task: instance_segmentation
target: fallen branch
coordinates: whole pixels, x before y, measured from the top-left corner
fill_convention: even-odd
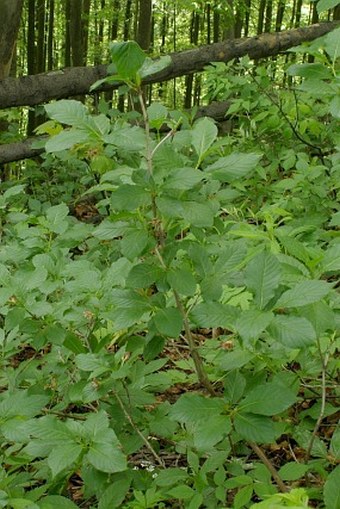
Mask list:
[[[177,77],[202,71],[210,62],[227,62],[246,55],[253,59],[258,59],[276,55],[304,42],[311,41],[329,32],[338,26],[337,22],[328,22],[276,33],[267,33],[254,37],[229,40],[184,51],[170,54],[171,64],[161,71],[145,78],[145,84],[165,81]],[[57,99],[80,95],[87,94],[92,84],[107,75],[107,65],[101,65],[93,67],[79,67],[67,68],[46,73],[15,78],[6,78],[0,82],[0,109],[18,106],[32,106]],[[110,87],[106,85],[96,90],[98,91],[111,89],[119,87],[119,82]]]

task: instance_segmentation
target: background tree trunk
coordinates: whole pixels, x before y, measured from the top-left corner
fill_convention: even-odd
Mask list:
[[[0,80],[6,78],[10,72],[13,55],[15,48],[20,24],[23,0],[0,0],[0,14],[1,12],[0,21]]]

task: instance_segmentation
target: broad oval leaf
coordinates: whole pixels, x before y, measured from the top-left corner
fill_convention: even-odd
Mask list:
[[[273,423],[270,418],[265,416],[252,414],[252,413],[241,412],[236,414],[234,421],[235,429],[240,436],[244,439],[250,441],[258,443],[269,443],[274,442],[276,436]]]
[[[316,333],[311,323],[307,319],[302,317],[279,315],[274,318],[269,328],[269,332],[271,333],[272,337],[284,345],[290,348],[301,348],[315,344],[316,337]]]
[[[245,273],[245,280],[248,288],[254,292],[255,296],[255,301],[259,308],[263,310],[266,305],[273,297],[281,279],[281,270],[280,265],[276,257],[269,252],[261,252],[252,259],[247,266]]]
[[[48,116],[53,119],[61,123],[72,126],[77,126],[82,123],[86,118],[87,113],[87,109],[81,101],[63,99],[54,103],[49,104],[45,106],[45,110]]]
[[[202,160],[207,151],[211,146],[216,139],[217,138],[218,130],[214,122],[206,117],[196,123],[192,131],[192,144],[200,160]]]
[[[267,383],[257,387],[248,393],[245,398],[241,401],[240,406],[243,409],[248,412],[269,416],[279,414],[294,404],[297,399],[296,392],[282,384],[274,383]]]
[[[181,396],[171,408],[169,413],[169,417],[174,420],[183,423],[191,423],[193,424],[199,420],[206,420],[208,415],[220,415],[224,408],[224,404],[222,400],[218,398],[210,398],[202,396],[198,394],[188,393]]]
[[[339,509],[340,505],[340,492],[339,488],[340,484],[340,465],[338,465],[329,475],[325,484],[324,489],[324,500],[326,509]]]
[[[157,329],[160,334],[174,338],[178,337],[182,329],[183,325],[183,319],[179,311],[175,308],[169,308],[160,309],[155,313],[154,317],[154,321]]]
[[[291,289],[283,293],[279,299],[276,303],[275,307],[280,308],[299,307],[317,302],[321,300],[324,297],[331,291],[332,287],[325,281],[307,280],[297,284]]]
[[[224,157],[220,158],[213,164],[207,167],[204,171],[211,173],[214,179],[224,182],[228,182],[239,179],[247,175],[250,171],[254,170],[262,156],[262,154],[250,153],[236,153],[236,152]]]

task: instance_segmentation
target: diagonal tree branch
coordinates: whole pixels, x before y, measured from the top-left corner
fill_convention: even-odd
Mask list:
[[[201,71],[211,62],[225,62],[247,55],[254,59],[264,58],[275,55],[301,43],[313,40],[329,32],[339,25],[335,22],[326,22],[292,30],[274,33],[267,33],[254,37],[229,40],[180,52],[170,54],[171,62],[165,69],[148,77],[144,80],[145,84],[169,80],[176,77]],[[91,85],[96,81],[103,78],[107,75],[107,65],[100,65],[93,67],[77,67],[64,69],[36,75],[26,76],[19,78],[7,78],[0,81],[0,109],[25,105],[32,106],[55,99],[59,99],[88,93]],[[110,87],[106,85],[96,90],[102,90],[119,87],[118,83]]]

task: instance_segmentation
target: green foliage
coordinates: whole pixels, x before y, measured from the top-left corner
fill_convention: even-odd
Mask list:
[[[179,131],[178,117],[159,102],[145,108],[139,81],[147,61],[135,42],[112,47],[116,75],[109,77],[127,82],[139,98],[145,127],[132,126],[125,115],[92,114],[84,104],[63,100],[45,108],[56,124],[56,134],[48,139],[44,170],[54,172],[61,167],[63,196],[71,196],[76,173],[81,174],[80,185],[96,199],[100,223],[84,224],[70,214],[68,205],[54,193],[42,199],[44,189],[35,182],[35,195],[25,192],[25,185],[2,184],[1,208],[2,242],[0,249],[1,363],[0,428],[3,466],[0,472],[0,507],[21,508],[77,507],[68,490],[74,479],[80,479],[82,503],[97,509],[182,507],[189,508],[308,507],[309,499],[331,509],[337,508],[339,477],[339,429],[324,434],[323,425],[335,416],[339,307],[336,280],[339,271],[338,196],[339,159],[334,149],[338,132],[328,109],[332,88],[314,103],[315,114],[301,98],[295,106],[306,113],[298,122],[308,143],[296,142],[287,120],[296,114],[289,92],[282,92],[285,105],[282,119],[259,85],[269,87],[268,77],[260,66],[249,82],[249,62],[241,62],[245,75],[228,77],[234,88],[244,85],[230,108],[239,123],[232,140],[220,139],[213,120],[184,121]],[[300,97],[314,97],[301,86],[314,79],[337,84],[315,61],[315,67],[292,68],[301,79]],[[287,487],[302,486],[285,493],[266,465],[269,461],[278,466],[278,477]],[[323,154],[309,150],[322,145]],[[161,135],[164,124],[171,131]],[[72,170],[67,180],[67,163]]]

